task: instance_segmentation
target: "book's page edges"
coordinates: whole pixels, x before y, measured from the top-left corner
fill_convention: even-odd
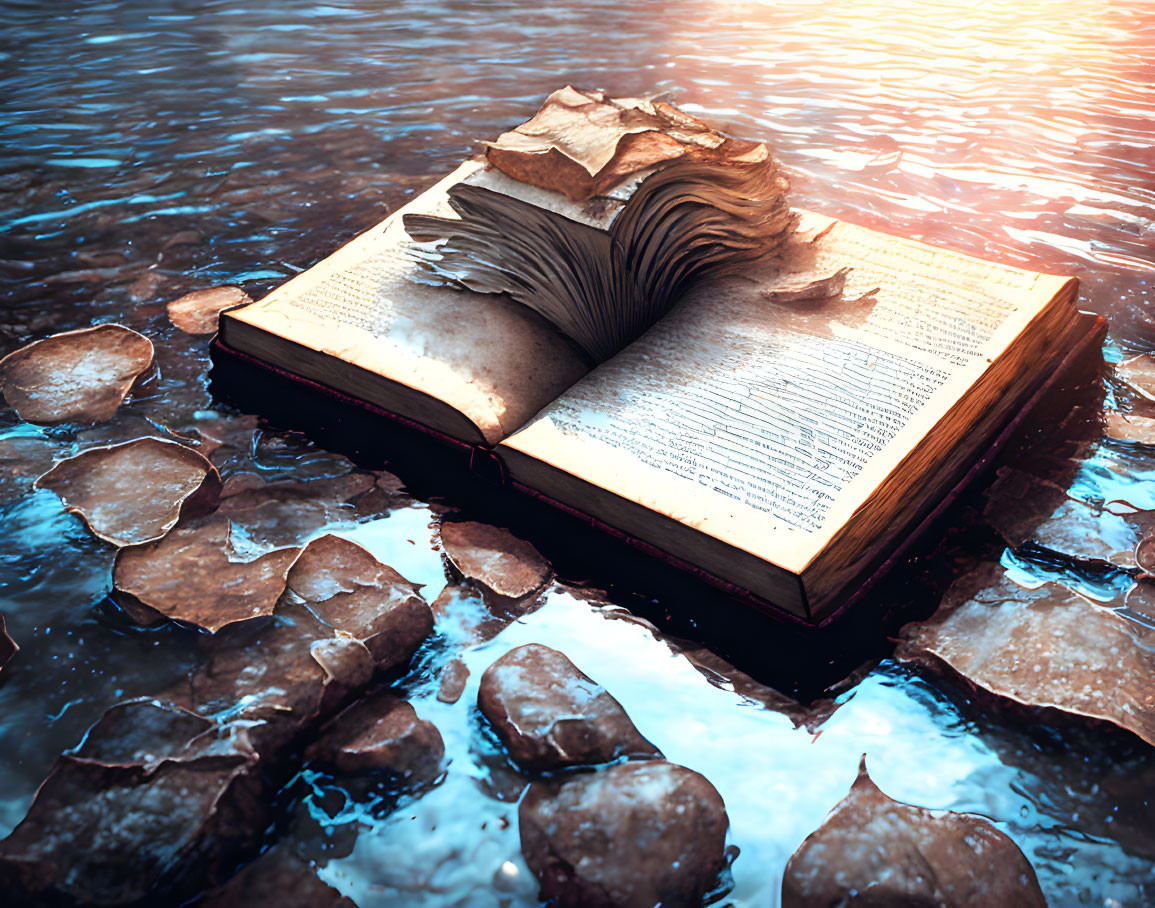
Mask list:
[[[581,381],[503,445],[674,520],[781,569],[800,574],[929,431],[939,424],[998,358],[1053,299],[1073,292],[1071,280],[1008,267],[805,213],[800,238],[820,237],[824,249],[812,277],[849,264],[854,268],[847,295],[882,286],[868,319],[885,308],[903,308],[911,281],[943,287],[931,294],[933,305],[948,305],[949,297],[982,278],[992,285],[979,301],[990,307],[1002,306],[1002,320],[951,363],[860,319],[818,319],[819,331],[786,313],[783,335],[764,325],[763,337],[785,337],[804,354],[795,368],[796,381],[807,357],[843,359],[826,368],[846,369],[851,362],[855,376],[839,375],[850,385],[841,392],[844,407],[853,407],[857,384],[873,383],[881,362],[891,369],[878,375],[893,397],[917,377],[924,385],[914,411],[888,438],[883,436],[865,463],[824,506],[818,526],[799,525],[796,513],[783,518],[728,497],[732,492],[688,478],[677,460],[709,451],[709,438],[692,448],[678,408],[693,407],[712,390],[685,383],[694,393],[668,406],[658,399],[682,381],[681,348],[718,328],[734,312],[754,319],[750,325],[737,318],[723,343],[754,359],[761,339],[751,325],[767,318],[753,290],[729,284],[732,299],[716,287],[689,296],[647,335]],[[845,434],[859,448],[871,439],[861,426]],[[717,368],[716,362],[699,369],[695,380]],[[736,375],[746,366],[741,362],[725,367]],[[769,455],[784,456],[780,438]],[[762,370],[773,381],[776,363]],[[665,445],[659,455],[643,448]],[[922,341],[938,341],[923,331]]]
[[[485,441],[492,445],[530,419],[534,413],[583,375],[588,368],[573,348],[533,311],[502,296],[467,293],[421,282],[420,266],[405,252],[410,242],[401,222],[405,213],[432,213],[452,217],[446,194],[449,188],[485,165],[469,160],[441,182],[319,263],[254,303],[222,316],[222,334],[238,349],[245,349],[253,335],[237,328],[246,325],[273,338],[281,338],[443,402],[471,421]],[[279,355],[278,365],[293,369],[298,351],[288,346],[280,352],[267,342],[258,355]]]

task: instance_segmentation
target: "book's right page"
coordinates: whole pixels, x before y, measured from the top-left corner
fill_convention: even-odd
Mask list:
[[[845,552],[863,560],[883,543],[889,527],[935,487],[937,473],[992,431],[989,414],[1003,395],[1040,370],[1074,314],[1076,281],[1003,266],[806,213],[786,261],[745,275],[701,285],[643,337],[572,387],[500,448],[516,479],[743,587],[801,612],[790,586],[837,537],[857,539]],[[806,291],[808,283],[849,268],[841,294],[828,295],[838,281]]]

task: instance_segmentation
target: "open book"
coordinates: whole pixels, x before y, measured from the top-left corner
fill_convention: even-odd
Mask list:
[[[447,439],[493,451],[513,484],[596,519],[723,583],[814,622],[831,613],[941,500],[1069,351],[1092,336],[1095,317],[1076,312],[1077,281],[1004,266],[804,212],[772,256],[750,257],[739,271],[690,280],[669,309],[625,347],[598,357],[509,293],[473,292],[449,286],[429,258],[430,223],[461,218],[450,193],[473,187],[551,212],[551,217],[607,233],[612,224],[590,222],[588,202],[510,179],[484,160],[471,160],[408,205],[265,298],[221,315],[218,351],[235,351],[371,404]],[[628,200],[652,176],[645,174],[615,203]],[[416,240],[405,230],[406,217],[423,238]]]

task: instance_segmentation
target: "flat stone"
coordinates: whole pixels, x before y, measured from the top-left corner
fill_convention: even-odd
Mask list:
[[[411,783],[419,783],[433,779],[440,773],[444,752],[443,740],[437,728],[430,722],[420,719],[410,703],[386,692],[380,692],[358,701],[334,719],[321,737],[308,748],[305,758],[344,772],[386,772],[398,779]]]
[[[35,487],[49,489],[61,497],[67,511],[79,514],[96,536],[117,546],[135,545],[157,540],[173,528],[181,517],[201,516],[212,511],[217,504],[221,482],[217,470],[205,457],[181,444],[153,437],[145,437],[117,445],[90,449],[61,462],[36,480]]]
[[[659,751],[639,733],[622,707],[606,690],[580,671],[562,652],[537,644],[528,644],[512,650],[490,665],[481,678],[478,699],[479,710],[489,720],[515,763],[524,770],[538,772],[610,762],[624,756],[658,757]]]
[[[241,288],[234,286],[221,286],[193,291],[167,303],[168,317],[177,328],[189,334],[211,334],[217,330],[219,315],[225,309],[253,301]]]
[[[944,667],[994,695],[1032,708],[1057,710],[1070,715],[1114,723],[1155,745],[1155,624],[1132,620],[1115,610],[1095,604],[1058,585],[1049,583],[1030,591],[1008,580],[997,563],[975,571],[957,580],[932,618],[903,627],[896,658],[938,670]]]
[[[1013,842],[983,817],[927,810],[896,802],[881,792],[867,775],[864,762],[848,796],[835,807],[819,829],[808,837],[787,863],[782,884],[782,908],[826,908],[833,905],[895,906],[939,906],[951,908],[1012,905],[1027,908],[1045,908],[1046,903],[1031,865]]]
[[[53,335],[16,350],[0,360],[0,391],[23,420],[39,424],[54,424],[77,420],[99,422],[111,418],[141,375],[152,366],[154,346],[146,337],[123,326],[110,324]]]
[[[212,890],[193,903],[194,908],[260,908],[265,905],[280,908],[358,908],[354,902],[320,879],[315,869],[294,854],[288,847],[282,845],[273,847],[245,867],[225,884]]]
[[[728,824],[724,803],[714,787],[701,775],[682,766],[656,760],[616,764],[594,772],[568,776],[564,782],[538,781],[531,784],[519,807],[521,847],[525,860],[541,886],[540,898],[562,908],[593,908],[613,906],[678,908],[700,905],[704,894],[717,886],[719,874],[726,866],[725,838]]]
[[[446,555],[455,569],[465,577],[474,580],[498,595],[509,598],[518,598],[528,595],[541,587],[549,577],[550,566],[533,546],[504,529],[474,522],[455,522],[441,524],[441,537]]]

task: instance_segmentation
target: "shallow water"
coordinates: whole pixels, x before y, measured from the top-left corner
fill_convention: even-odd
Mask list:
[[[0,13],[0,353],[54,331],[119,320],[156,340],[161,382],[97,429],[28,427],[3,410],[0,431],[25,453],[2,478],[0,566],[9,631],[23,648],[0,681],[0,834],[17,824],[53,758],[76,741],[110,703],[163,690],[192,666],[189,631],[138,628],[106,599],[113,553],[29,481],[74,447],[165,430],[187,434],[237,415],[206,390],[207,344],[169,326],[163,303],[192,288],[239,282],[254,297],[312,263],[450,168],[483,139],[529,116],[548,92],[567,82],[625,94],[669,91],[678,104],[735,133],[770,140],[793,180],[795,204],[1015,264],[1080,276],[1083,306],[1111,318],[1110,357],[1155,349],[1151,306],[1155,187],[1155,8],[1094,0],[991,3],[640,2],[631,4],[285,2],[264,6],[217,2],[56,4],[7,1]],[[1107,732],[1026,724],[886,660],[838,693],[839,707],[811,731],[707,678],[643,627],[556,590],[543,607],[481,644],[445,623],[401,685],[443,734],[451,761],[445,780],[419,797],[353,794],[335,817],[316,806],[338,781],[302,777],[286,792],[287,840],[363,906],[388,903],[401,890],[410,904],[533,904],[535,892],[517,850],[515,779],[475,713],[476,682],[487,663],[530,639],[559,647],[622,702],[640,729],[673,760],[704,772],[727,800],[738,857],[727,905],[774,905],[784,861],[851,785],[861,753],[884,792],[919,806],[974,811],[993,818],[1029,855],[1052,905],[1135,905],[1155,902],[1150,800],[1155,790],[1155,756],[1139,741]],[[441,505],[412,501],[369,523],[336,515],[342,530],[435,596],[445,579],[434,541]],[[1099,441],[1072,472],[1069,496],[1094,508],[1115,499],[1155,508],[1155,459],[1143,448]],[[222,472],[254,471],[268,479],[332,476],[347,467],[298,436],[263,427],[232,448]],[[1031,550],[993,552],[1022,582],[1051,578],[1109,604],[1122,602],[1119,578]],[[439,667],[457,654],[471,667],[470,686],[452,707],[435,700]]]

